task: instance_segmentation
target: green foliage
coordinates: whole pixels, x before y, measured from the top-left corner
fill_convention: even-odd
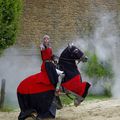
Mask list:
[[[87,96],[85,100],[86,101],[100,100],[105,100],[110,99],[111,96],[103,95],[97,95],[91,94]],[[66,96],[60,96],[61,101],[63,105],[69,105],[75,101],[71,99]],[[75,99],[75,96],[71,95],[69,96],[74,99]]]
[[[60,96],[61,101],[63,105],[69,105],[74,101],[72,100],[68,97],[68,96],[64,95],[66,96]],[[72,95],[70,95],[70,96],[73,100],[75,97]]]
[[[4,49],[0,49],[0,56],[2,54],[3,50]]]
[[[85,74],[89,76],[91,78],[106,78],[107,77],[108,78],[112,78],[113,76],[112,65],[111,67],[110,63],[106,62],[100,62],[95,54],[91,55],[91,56],[88,62],[83,70],[84,70]]]
[[[1,109],[0,108],[0,112],[10,112],[14,110],[14,109],[9,107],[5,107]]]
[[[93,55],[87,55],[90,56],[88,63],[87,62],[85,67],[84,65],[84,69],[82,69],[84,72],[88,77],[93,79],[92,84],[94,87],[100,79],[101,82],[101,86],[102,86],[104,90],[104,94],[110,97],[112,95],[111,92],[111,88],[113,83],[113,79],[114,75],[111,64],[110,65],[110,61],[102,61],[102,62],[97,58],[96,54],[91,54]]]
[[[7,48],[8,46],[13,45],[16,39],[17,32],[19,21],[20,16],[22,7],[22,0],[0,0],[0,50],[3,49]]]

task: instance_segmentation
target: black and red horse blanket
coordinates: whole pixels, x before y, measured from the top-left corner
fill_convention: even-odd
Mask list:
[[[21,110],[20,114],[18,118],[19,120],[23,120],[33,112],[35,112],[37,113],[39,118],[55,118],[56,114],[56,106],[54,101],[55,99],[55,88],[58,81],[57,80],[57,75],[55,69],[52,64],[52,63],[47,62],[49,63],[46,63],[46,71],[48,72],[41,72],[31,76],[23,80],[19,85],[17,89],[17,93],[19,105]],[[79,71],[76,65],[75,60],[76,59],[80,59],[83,54],[79,49],[74,46],[74,47],[71,48],[67,47],[62,53],[59,61],[60,69],[64,71],[65,75],[61,85],[62,86],[67,89],[75,93],[84,98],[85,98],[88,92],[90,85],[88,82],[82,82],[81,76]]]

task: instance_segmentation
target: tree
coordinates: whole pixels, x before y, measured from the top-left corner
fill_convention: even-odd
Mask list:
[[[13,45],[16,39],[17,31],[18,31],[18,27],[20,19],[21,12],[22,8],[22,0],[0,0],[0,50],[4,49],[11,45]]]

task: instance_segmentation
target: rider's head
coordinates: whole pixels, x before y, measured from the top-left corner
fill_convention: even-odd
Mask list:
[[[50,36],[46,35],[44,35],[43,39],[43,43],[45,46],[49,46],[50,40]]]

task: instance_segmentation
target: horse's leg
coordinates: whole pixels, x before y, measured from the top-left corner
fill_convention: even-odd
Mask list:
[[[29,96],[29,95],[17,93],[18,101],[20,108],[21,111],[19,115],[18,120],[23,120],[29,116],[30,116],[32,112],[37,112],[35,110],[31,108],[30,103],[29,99],[30,101]]]
[[[85,98],[88,94],[89,87],[91,86],[88,82],[85,82],[86,84],[84,89],[83,87],[83,91],[82,96],[78,96],[78,94],[74,100],[74,105],[77,107],[80,103],[84,101]]]
[[[56,108],[57,110],[56,104],[54,99],[55,97],[54,95],[54,91],[46,91],[48,92],[33,94],[27,95],[23,95],[18,93],[18,100],[21,111],[19,116],[18,119],[19,120],[25,120],[25,118],[32,116],[32,113],[35,112],[37,113],[37,119],[46,118],[55,118],[56,114]]]
[[[55,103],[58,110],[62,109],[63,107],[63,105],[62,104],[59,96],[56,96],[55,99]]]
[[[53,90],[49,91],[43,92],[42,93],[38,93],[30,95],[30,103],[32,107],[36,109],[38,115],[37,118],[44,118],[42,119],[47,118],[55,118],[56,112],[56,106],[53,101],[54,99],[54,97],[55,91]]]
[[[73,92],[79,95],[80,96],[85,98],[88,92],[88,90],[91,85],[87,82],[83,82],[80,80],[80,76],[78,76],[80,75],[76,76],[70,80],[65,82],[66,83],[62,83],[62,86],[68,90]]]
[[[84,100],[88,93],[89,88],[91,85],[87,82],[82,82],[79,75],[77,76],[76,76],[70,80],[62,84],[62,86],[66,88],[66,89],[70,91],[74,94],[75,94],[76,97],[78,101],[78,103],[82,102]]]
[[[86,82],[86,84],[83,95],[81,96],[84,98],[88,95],[88,91],[91,85],[90,83]]]

